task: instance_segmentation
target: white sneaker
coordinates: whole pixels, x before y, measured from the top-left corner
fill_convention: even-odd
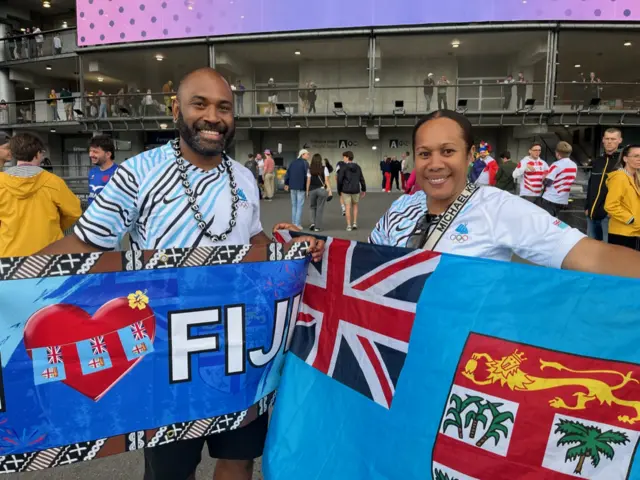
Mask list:
[[[346,229],[346,231],[350,232],[351,230],[352,232],[352,227],[350,226],[349,225]]]
[[[354,230],[357,230],[358,228],[357,224],[354,223],[352,226],[353,231]]]

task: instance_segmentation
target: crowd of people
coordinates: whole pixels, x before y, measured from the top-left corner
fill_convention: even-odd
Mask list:
[[[10,60],[21,60],[41,57],[47,54],[44,49],[45,43],[45,37],[41,29],[36,26],[24,28],[23,31],[13,29],[5,39],[4,44],[5,51],[7,51]],[[57,55],[62,53],[63,44],[59,31],[55,31],[50,38],[51,44],[51,54]]]
[[[26,132],[0,139],[0,154],[5,161],[11,158],[16,164],[0,174],[0,256],[97,252],[120,248],[124,234],[130,234],[130,248],[137,250],[242,244],[264,245],[273,241],[262,229],[259,198],[273,199],[273,161],[270,150],[250,158],[245,168],[225,154],[235,134],[234,97],[228,82],[212,68],[202,68],[184,77],[170,106],[179,138],[114,166],[114,150],[109,137],[95,136],[90,143],[92,195],[86,212],[61,179],[39,167],[45,147],[40,140]],[[449,110],[438,110],[417,121],[412,137],[414,163],[412,192],[394,201],[369,234],[370,243],[424,249],[467,256],[509,261],[514,253],[534,263],[550,267],[630,277],[640,277],[640,255],[637,251],[640,234],[635,220],[640,212],[640,146],[629,145],[619,155],[615,154],[622,141],[620,132],[612,128],[605,133],[605,161],[596,160],[589,185],[595,192],[587,199],[587,215],[600,232],[606,232],[600,205],[609,217],[608,242],[592,239],[556,218],[551,210],[563,204],[572,168],[570,145],[560,142],[556,148],[556,161],[549,167],[540,157],[539,145],[533,144],[528,156],[515,165],[507,151],[502,154],[500,166],[491,156],[490,146],[481,141],[477,159],[473,128],[466,116]],[[145,480],[192,479],[206,442],[211,456],[217,458],[216,478],[251,480],[253,460],[262,454],[268,423],[266,413],[241,428],[206,437],[145,449]],[[321,231],[323,205],[333,197],[332,174],[346,216],[347,230],[357,228],[358,203],[367,191],[362,171],[351,151],[345,151],[334,169],[322,156],[302,149],[283,179],[292,201],[292,223],[277,224],[274,229],[302,230],[302,208],[309,198],[313,231]],[[309,242],[309,253],[315,262],[322,258],[325,242],[308,235],[295,240]],[[63,237],[63,230],[73,225],[73,233]],[[172,198],[170,202],[148,200]],[[519,196],[514,192],[519,181]]]

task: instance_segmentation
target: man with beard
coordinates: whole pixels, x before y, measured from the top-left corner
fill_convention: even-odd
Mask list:
[[[89,191],[88,204],[90,205],[104,188],[111,179],[119,166],[113,161],[115,157],[115,147],[112,139],[106,135],[96,135],[91,139],[89,149],[89,154],[91,162],[94,166],[89,172]]]
[[[0,171],[6,163],[10,162],[11,158],[10,141],[10,135],[4,132],[0,131]]]
[[[181,81],[176,98],[172,101],[172,113],[180,138],[163,146],[140,154],[122,163],[111,180],[78,222],[73,234],[45,249],[42,254],[89,252],[115,249],[126,232],[131,234],[131,249],[154,249],[214,246],[229,244],[267,244],[271,242],[262,229],[257,185],[252,173],[224,153],[234,136],[233,96],[229,85],[223,77],[211,68],[202,68],[190,73]],[[208,437],[177,442],[145,450],[145,480],[185,480],[194,478],[204,444],[208,444],[209,454],[217,459],[215,478],[222,480],[251,480],[254,459],[262,455],[268,420],[263,414],[247,426]],[[320,260],[325,243],[306,236],[295,240],[310,242],[310,252],[314,260]]]

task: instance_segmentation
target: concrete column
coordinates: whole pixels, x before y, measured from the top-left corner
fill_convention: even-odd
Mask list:
[[[4,100],[6,102],[11,102],[15,101],[15,88],[9,78],[9,69],[0,69],[0,100]],[[9,28],[7,25],[0,23],[0,38],[6,37],[9,32]],[[5,60],[6,50],[3,45],[0,45],[0,61]],[[15,108],[9,108],[10,112]]]

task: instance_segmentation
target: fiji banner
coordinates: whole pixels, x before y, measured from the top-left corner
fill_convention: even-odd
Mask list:
[[[640,281],[393,248],[373,246],[329,239],[322,265],[311,264],[293,338],[270,427],[264,466],[267,480],[366,480],[501,480],[640,479],[640,460],[635,457],[640,437]]]
[[[134,252],[0,258],[0,473],[33,471],[204,436],[242,427],[267,411],[273,401],[290,335],[288,325],[292,312],[297,312],[306,273],[305,244],[258,246],[230,246]]]

